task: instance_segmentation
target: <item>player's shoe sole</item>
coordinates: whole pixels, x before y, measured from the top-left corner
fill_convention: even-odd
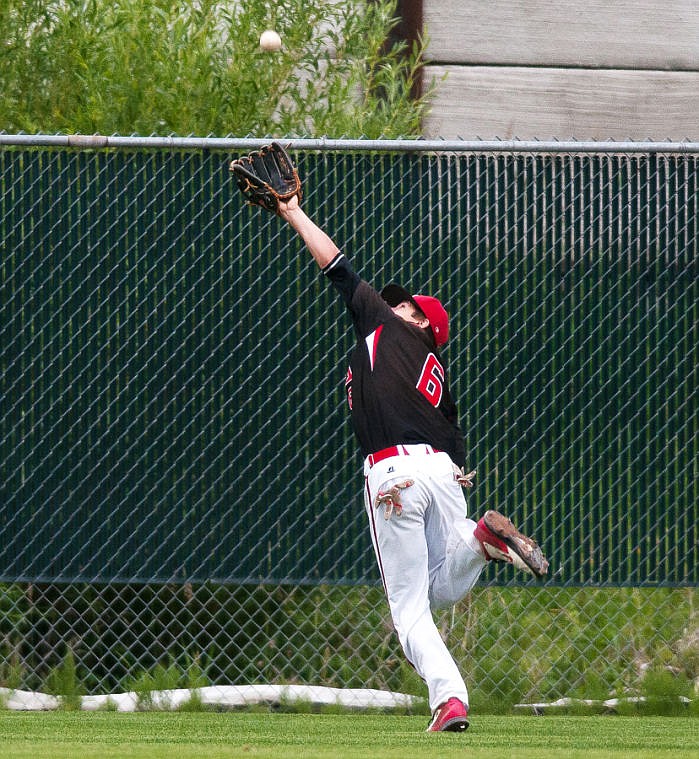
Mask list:
[[[488,558],[512,563],[516,567],[537,577],[542,577],[547,574],[549,565],[536,541],[518,531],[509,518],[496,511],[491,510],[486,512],[477,525],[475,535],[481,544]]]
[[[426,731],[429,732],[463,732],[468,728],[469,724],[467,719],[468,711],[466,706],[457,698],[453,697],[436,709]]]

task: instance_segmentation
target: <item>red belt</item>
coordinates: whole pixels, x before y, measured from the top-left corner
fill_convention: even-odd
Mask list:
[[[411,455],[411,452],[404,445],[392,446],[380,450],[367,456],[370,468],[381,461],[394,456],[400,456]],[[440,451],[427,444],[419,444],[419,446],[425,450],[417,451],[413,451],[413,456],[417,453],[423,453],[428,454],[435,453],[439,453]]]

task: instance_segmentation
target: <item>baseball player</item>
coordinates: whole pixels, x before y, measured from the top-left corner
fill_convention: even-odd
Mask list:
[[[490,510],[477,522],[468,518],[463,488],[472,487],[475,471],[464,474],[465,452],[455,404],[450,393],[446,365],[440,351],[449,338],[449,318],[438,298],[412,294],[400,285],[390,284],[379,292],[359,276],[331,238],[306,215],[300,206],[301,187],[295,170],[280,145],[275,144],[231,164],[245,198],[277,213],[301,237],[320,270],[338,292],[350,314],[357,340],[345,379],[352,424],[364,461],[364,500],[374,550],[395,629],[407,659],[426,682],[432,715],[427,731],[464,731],[468,726],[468,691],[463,679],[434,622],[433,611],[453,605],[473,588],[488,560],[507,562],[539,578],[546,574],[549,565],[535,541],[519,532],[504,515]],[[266,165],[264,173],[256,163]]]

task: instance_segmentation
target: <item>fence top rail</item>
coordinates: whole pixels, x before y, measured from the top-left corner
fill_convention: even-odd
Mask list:
[[[291,149],[306,150],[398,152],[421,153],[431,152],[446,153],[639,153],[699,154],[699,142],[688,141],[556,141],[520,140],[372,139],[334,139],[322,138],[277,138]],[[254,150],[270,142],[274,138],[201,137],[92,135],[0,134],[0,146],[57,147],[84,149],[132,149],[219,150],[223,151]]]

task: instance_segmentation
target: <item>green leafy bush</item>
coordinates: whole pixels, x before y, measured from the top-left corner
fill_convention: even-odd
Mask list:
[[[0,6],[0,84],[4,95],[0,103],[0,129],[7,131],[160,135],[314,135],[388,137],[417,135],[429,92],[416,99],[412,96],[419,73],[423,45],[387,44],[391,30],[396,26],[395,0],[337,0],[280,0],[272,5],[262,0],[200,0],[194,3],[165,0],[8,0]],[[263,52],[259,46],[259,34],[269,27],[279,31],[284,45],[278,53]]]

